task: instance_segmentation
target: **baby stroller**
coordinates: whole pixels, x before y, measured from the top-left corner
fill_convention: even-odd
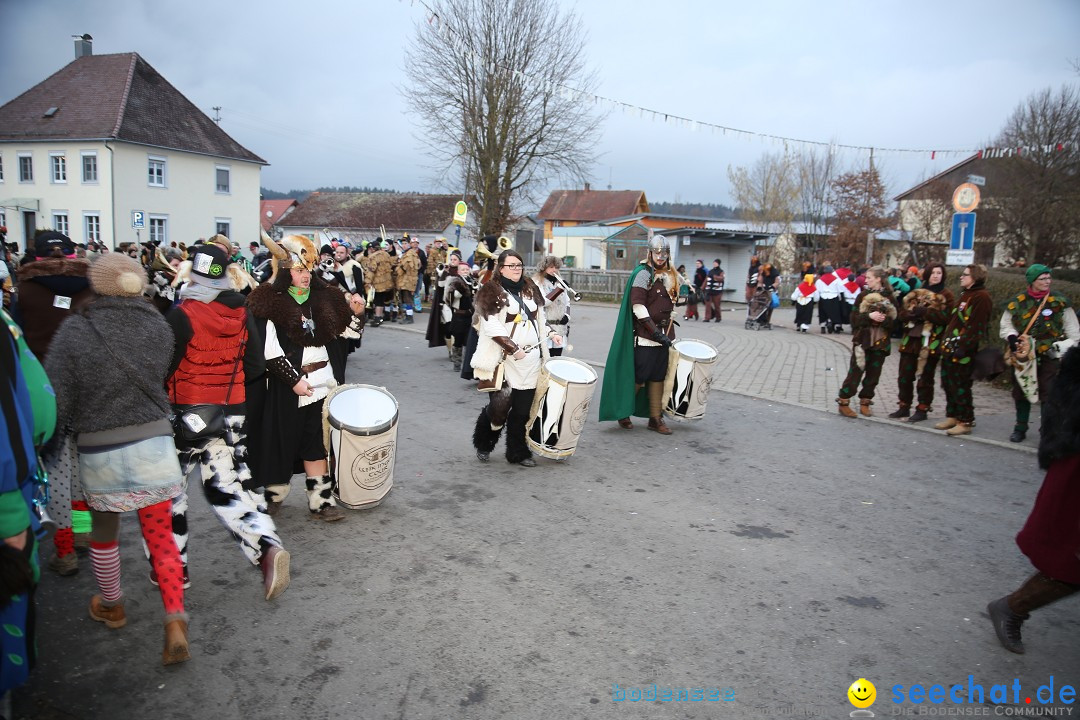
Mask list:
[[[748,329],[757,330],[766,329],[771,330],[771,293],[766,287],[758,286],[748,302],[747,316],[744,327]]]

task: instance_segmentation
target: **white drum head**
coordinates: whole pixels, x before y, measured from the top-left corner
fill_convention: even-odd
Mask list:
[[[597,378],[595,371],[590,366],[583,362],[568,358],[555,357],[548,360],[544,367],[551,376],[567,382],[586,384],[595,382]]]
[[[391,394],[384,389],[365,385],[361,385],[342,389],[330,399],[327,414],[332,427],[346,430],[354,434],[371,435],[383,432],[392,426],[396,421],[398,413],[398,403]]]
[[[683,355],[696,360],[709,361],[715,359],[718,353],[715,348],[710,344],[702,341],[690,339],[678,340],[674,342],[674,347]]]

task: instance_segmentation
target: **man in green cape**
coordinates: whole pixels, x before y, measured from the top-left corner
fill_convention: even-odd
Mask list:
[[[648,428],[666,436],[672,433],[663,421],[662,408],[664,379],[667,371],[668,351],[674,337],[672,315],[679,288],[679,276],[670,268],[668,242],[662,235],[650,239],[648,256],[632,272],[625,289],[616,326],[605,369],[598,416],[601,421],[617,420],[623,429],[633,428],[630,416],[648,417]],[[646,393],[639,392],[645,386]]]

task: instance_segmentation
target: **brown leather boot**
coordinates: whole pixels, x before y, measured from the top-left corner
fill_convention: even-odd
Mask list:
[[[953,426],[945,431],[947,435],[954,436],[970,434],[972,431],[972,423],[958,422]]]
[[[618,420],[618,424],[621,428],[629,430],[634,428],[633,424],[630,418],[626,417]]]
[[[935,429],[943,430],[947,430],[957,425],[959,421],[956,418],[948,417],[944,420],[939,422],[934,425]]]
[[[104,606],[101,595],[93,595],[90,603],[89,612],[91,618],[96,621],[104,623],[108,628],[115,629],[122,627],[126,624],[126,616],[123,604],[118,604],[111,606]]]
[[[281,547],[271,546],[260,559],[260,566],[264,577],[265,599],[269,601],[281,594],[288,586],[290,582],[290,554]]]
[[[868,417],[872,417],[873,413],[871,407],[873,404],[872,400],[867,398],[860,398],[860,412],[863,416]]]
[[[164,630],[165,640],[162,657],[164,665],[176,664],[190,659],[190,655],[188,643],[188,632],[187,621],[181,617],[166,621]]]
[[[662,416],[658,417],[650,418],[648,422],[648,428],[661,434],[666,435],[671,435],[672,431],[667,427]]]
[[[850,403],[849,399],[841,398],[837,398],[836,401],[838,405],[838,411],[842,416],[850,418],[857,418],[857,413],[850,408]]]

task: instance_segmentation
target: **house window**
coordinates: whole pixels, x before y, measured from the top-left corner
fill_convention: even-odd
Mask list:
[[[66,156],[61,153],[50,153],[51,183],[67,183],[66,166]]]
[[[223,219],[219,218],[215,220],[216,233],[228,237],[230,236],[230,231],[231,221],[228,219]]]
[[[6,220],[6,212],[0,208],[0,227],[5,227],[5,229],[7,225]]]
[[[154,187],[166,187],[166,158],[162,157],[150,156],[148,162],[148,185]]]
[[[626,248],[615,248],[615,255],[616,259],[626,259]]]
[[[69,224],[68,213],[65,211],[54,211],[52,215],[52,224],[54,230],[63,234],[69,236]]]
[[[3,157],[1,153],[0,155],[0,182],[1,184],[4,180],[3,169]]]
[[[98,183],[97,152],[84,152],[82,155],[82,183]]]
[[[158,216],[158,217],[151,216],[149,219],[149,239],[151,243],[167,244],[167,218]]]
[[[21,154],[18,155],[19,165],[19,182],[24,183],[30,183],[34,182],[33,173],[33,161],[32,157],[29,153]]]
[[[101,237],[100,215],[96,213],[84,213],[84,232],[86,243],[100,243]]]
[[[221,193],[230,193],[230,168],[226,166],[220,166],[216,166],[216,192]]]

